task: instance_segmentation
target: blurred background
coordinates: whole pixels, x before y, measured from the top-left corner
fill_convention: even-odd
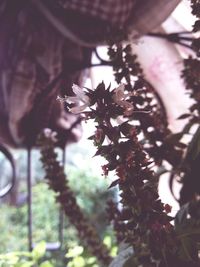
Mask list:
[[[54,80],[59,76],[61,68],[59,49],[63,42],[60,37],[55,42],[56,36],[47,36],[43,39],[51,46],[48,51],[42,54],[42,45],[33,42],[34,47],[30,48],[29,38],[17,37],[17,27],[12,37],[17,39],[18,51],[14,54],[10,52],[13,48],[8,51],[8,59],[13,54],[12,62],[0,65],[2,88],[10,88],[7,93],[1,88],[0,117],[0,142],[8,148],[12,155],[16,166],[16,178],[15,183],[11,190],[7,190],[12,183],[12,169],[8,158],[1,152],[0,157],[0,192],[2,196],[0,200],[0,211],[1,215],[0,226],[0,255],[7,252],[28,250],[27,218],[28,214],[27,197],[27,145],[33,146],[31,162],[32,178],[31,184],[32,190],[33,243],[43,241],[54,244],[59,241],[59,231],[63,231],[63,244],[60,250],[47,253],[45,257],[51,260],[55,266],[64,266],[69,259],[73,259],[68,266],[74,267],[97,266],[95,260],[83,247],[76,235],[76,231],[66,218],[62,219],[62,230],[60,230],[60,216],[59,205],[55,203],[55,194],[48,187],[44,181],[44,173],[39,159],[41,155],[35,145],[35,137],[39,130],[45,126],[44,120],[48,121],[48,127],[58,132],[61,142],[60,147],[57,151],[62,162],[62,150],[65,146],[66,158],[64,167],[71,187],[75,193],[80,206],[92,221],[104,241],[111,249],[113,256],[117,254],[114,235],[107,219],[105,208],[108,198],[118,198],[116,190],[108,190],[109,183],[113,180],[112,176],[105,178],[102,174],[101,166],[105,163],[101,157],[94,157],[95,149],[91,141],[86,139],[94,133],[94,124],[82,122],[74,128],[70,128],[76,120],[79,116],[68,114],[63,105],[56,103],[56,95],[72,94],[71,87],[72,81],[88,88],[95,88],[99,82],[104,81],[107,87],[111,82],[112,88],[116,86],[113,75],[112,67],[103,66],[88,68],[88,64],[99,64],[99,59],[91,47],[82,49],[70,42],[65,45],[67,49],[63,52],[68,66],[77,67],[76,72],[69,71],[58,83]],[[185,86],[181,77],[181,72],[183,68],[183,60],[193,53],[189,48],[169,42],[166,40],[146,35],[132,41],[132,50],[137,56],[147,79],[154,87],[160,96],[165,106],[170,128],[173,132],[177,132],[183,128],[186,120],[176,120],[181,114],[186,113],[191,101],[185,93]],[[182,0],[166,20],[152,30],[156,32],[168,33],[175,32],[190,32],[194,23],[194,18],[191,14],[190,1]],[[170,192],[168,175],[162,175],[159,184],[159,191],[162,201],[172,206],[172,215],[175,215],[180,207]],[[38,75],[32,64],[27,59],[19,60],[16,55],[22,56],[27,47],[37,53],[37,67],[42,76],[34,80],[33,77]],[[34,35],[34,42],[44,34],[48,34],[37,29],[44,23],[44,29],[48,29],[48,24],[39,17],[37,22],[31,30]],[[97,48],[98,53],[103,59],[108,60],[107,51],[107,46],[100,44]],[[7,1],[3,1],[0,5],[0,15],[9,14],[5,7]],[[86,68],[82,71],[82,66],[76,65],[72,66],[70,62],[77,62],[80,58],[84,60]],[[174,182],[174,192],[178,199],[180,187],[179,182]],[[20,21],[22,29],[27,30],[25,23],[27,19],[25,14]],[[3,32],[3,23],[0,27],[0,41],[7,36]],[[42,87],[46,82],[49,86],[42,95]],[[48,79],[45,75],[45,68],[50,73]],[[26,46],[20,50],[21,42],[25,42]],[[9,16],[7,16],[4,23],[9,23]],[[71,133],[65,134],[68,129],[72,129]],[[56,55],[50,56],[53,50]],[[9,116],[6,112],[9,107]],[[87,37],[83,40],[87,43]],[[18,77],[15,73],[21,73]],[[36,5],[41,12],[40,6]],[[18,59],[20,63],[16,66]],[[39,90],[34,90],[38,86]]]

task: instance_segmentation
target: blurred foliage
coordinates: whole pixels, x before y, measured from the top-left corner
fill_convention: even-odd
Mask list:
[[[108,222],[106,217],[105,208],[106,202],[109,197],[113,196],[113,192],[107,190],[107,185],[105,180],[92,174],[92,170],[86,169],[79,170],[74,167],[70,167],[68,171],[70,185],[76,194],[78,203],[95,226],[102,237],[106,237],[105,241],[110,246],[114,247],[114,243],[111,244],[111,234],[112,236],[112,240],[115,240],[111,228],[107,226]],[[43,241],[48,242],[54,242],[58,241],[59,209],[59,205],[55,201],[55,193],[48,188],[48,185],[42,182],[38,182],[32,186],[33,204],[32,203],[33,224],[33,242],[36,243]],[[1,233],[0,238],[0,253],[3,253],[6,259],[12,260],[12,258],[18,257],[18,260],[24,259],[23,254],[27,249],[28,245],[27,234],[27,206],[26,204],[16,207],[3,202],[0,206],[1,217],[0,224]],[[45,256],[47,260],[51,260],[52,266],[61,267],[66,265],[67,261],[73,257],[70,267],[96,266],[96,262],[90,254],[86,251],[85,251],[76,234],[76,230],[68,221],[66,217],[64,220],[64,240],[62,250],[53,252],[46,252]],[[24,179],[21,179],[19,194],[26,195],[25,183]],[[71,255],[72,251],[80,250],[81,247],[81,252],[77,256]],[[33,265],[15,265],[21,267],[31,266]],[[26,258],[27,263],[33,259]],[[113,256],[115,254],[116,248],[112,252]],[[16,266],[14,265],[0,265],[1,266]],[[18,251],[17,254],[11,251]]]
[[[9,252],[11,253],[0,254],[0,267],[32,267],[30,266],[39,267],[53,267],[52,263],[50,261],[44,260],[43,262],[42,258],[44,257],[46,250],[46,246],[45,242],[40,242],[40,243],[36,245],[32,252],[26,252],[28,251],[20,252]]]
[[[178,252],[180,259],[187,261],[188,266],[192,266],[192,264],[198,262],[199,253],[200,247],[200,201],[192,201],[182,206],[178,212],[175,218],[175,230],[177,234],[177,236],[180,242],[180,244]]]
[[[87,251],[86,250],[85,251],[83,246],[74,246],[76,247],[69,248],[67,253],[66,256],[69,260],[68,267],[86,267],[84,266],[91,267],[98,267],[98,265],[94,256],[89,255]],[[117,254],[117,247],[113,242],[114,238],[110,235],[106,235],[104,239],[104,243],[111,251],[111,256],[115,257]]]

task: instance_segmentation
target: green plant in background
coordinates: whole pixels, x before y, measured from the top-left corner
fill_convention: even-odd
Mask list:
[[[48,190],[47,185],[40,183],[33,186],[33,239],[35,243],[39,242],[43,240],[50,242],[57,240],[58,216],[58,208],[54,200],[54,194]],[[1,244],[0,249],[0,253],[2,253],[13,250],[22,251],[28,247],[27,232],[27,204],[17,207],[9,205],[5,203],[0,206],[1,218],[0,225],[0,229],[3,229],[0,239]]]
[[[45,254],[46,249],[46,245],[45,242],[40,242],[40,243],[36,245],[32,252],[12,252],[4,254],[0,254],[0,267],[32,267],[30,266],[39,267],[54,267],[51,262],[47,260],[43,260],[43,258]]]
[[[108,197],[114,194],[107,191],[107,184],[105,180],[95,175],[86,167],[85,169],[79,170],[73,167],[69,167],[69,182],[75,193],[79,204],[86,214],[90,217],[92,222],[97,228],[102,238],[106,236],[106,239],[113,234],[111,228],[107,226],[106,214],[104,208]],[[48,189],[48,187],[44,182],[39,182],[32,186],[33,200],[32,208],[33,214],[33,242],[37,243],[44,239],[47,242],[54,242],[58,240],[59,206],[55,201],[55,193]],[[28,247],[27,232],[27,206],[26,204],[16,207],[4,203],[0,205],[1,218],[0,223],[0,229],[2,229],[0,237],[0,253],[9,253],[7,256],[12,258],[13,254],[9,252],[14,251],[19,251],[23,253]],[[65,255],[69,248],[75,248],[83,245],[77,240],[76,231],[66,218],[64,221],[64,239],[62,251],[46,252],[45,255],[47,259],[51,259],[52,264],[57,267],[63,267],[67,261]],[[25,181],[22,180],[20,187],[22,191],[21,193],[25,193]],[[88,256],[90,258],[89,254],[84,249],[83,254]],[[86,261],[84,266],[88,266]],[[79,179],[79,183],[77,183],[77,179]]]
[[[68,267],[98,267],[98,265],[95,257],[90,255],[84,248],[83,246],[77,245],[68,249],[66,256],[69,260]],[[111,252],[111,256],[114,257],[117,255],[117,247],[114,241],[115,239],[113,234],[109,235],[107,234],[104,238],[103,243],[109,248]]]
[[[38,144],[41,148],[41,161],[43,165],[45,172],[45,177],[47,181],[49,186],[52,190],[56,192],[56,200],[61,206],[65,215],[67,216],[71,224],[74,225],[77,231],[78,237],[85,245],[85,246],[91,254],[95,256],[99,262],[105,266],[111,262],[111,258],[110,253],[107,247],[103,244],[99,234],[90,220],[84,213],[78,203],[75,195],[72,189],[70,188],[68,178],[65,173],[63,165],[61,165],[58,159],[58,155],[55,150],[55,144],[57,140],[54,133],[49,129],[45,129],[38,139]]]
[[[100,177],[96,175],[88,168],[84,170],[79,170],[74,167],[68,168],[69,180],[69,184],[72,189],[77,197],[77,201],[80,207],[84,210],[85,214],[89,217],[91,222],[95,225],[101,237],[105,236],[107,226],[109,224],[105,208],[107,200],[114,197],[115,191],[113,190],[107,190],[108,186],[106,181]],[[77,176],[79,181],[77,185],[77,183]]]

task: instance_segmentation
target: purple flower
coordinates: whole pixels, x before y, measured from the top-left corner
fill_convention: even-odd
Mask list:
[[[126,115],[128,116],[132,114],[134,109],[133,104],[127,101],[127,99],[128,97],[133,95],[134,94],[130,92],[126,93],[125,94],[124,88],[125,90],[125,86],[126,85],[122,84],[114,90],[114,93],[113,98],[114,102],[120,106],[125,109],[124,115]]]
[[[75,84],[73,84],[72,88],[75,95],[76,96],[66,96],[63,98],[59,96],[57,96],[57,100],[71,104],[72,103],[76,105],[68,110],[71,111],[69,112],[76,114],[78,114],[84,111],[90,104],[90,98],[86,95],[82,89],[82,88]]]
[[[43,132],[46,138],[50,138],[53,142],[57,142],[57,138],[56,137],[57,133],[52,131],[51,129],[47,128],[45,128]]]

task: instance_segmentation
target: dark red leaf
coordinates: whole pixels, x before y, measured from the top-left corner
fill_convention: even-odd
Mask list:
[[[119,185],[120,179],[116,179],[118,180],[113,181],[109,187],[108,186],[109,189],[117,185],[118,183]]]
[[[182,115],[177,118],[178,120],[185,119],[191,117],[191,114],[184,114]]]

